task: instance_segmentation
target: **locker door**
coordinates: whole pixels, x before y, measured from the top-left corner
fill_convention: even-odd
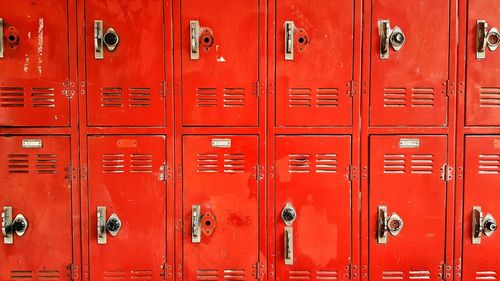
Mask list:
[[[67,88],[67,82],[69,78],[68,59],[68,50],[67,1],[63,0],[33,1],[23,0],[5,0],[0,2],[0,126],[69,126],[69,104]]]
[[[66,169],[70,167],[70,138],[65,136],[16,136],[14,137],[0,137],[0,157],[1,161],[0,176],[0,210],[2,217],[3,229],[7,234],[1,234],[0,247],[0,280],[70,280],[67,267],[73,262],[72,253],[72,226],[71,203],[71,188]],[[19,234],[8,230],[8,228],[19,230]]]
[[[89,158],[89,194],[90,280],[124,279],[129,280],[164,280],[162,268],[166,260],[166,187],[163,176],[166,158],[165,147],[165,136],[96,136],[88,138]]]
[[[182,49],[182,80],[183,114],[184,125],[193,126],[197,125],[206,126],[256,126],[258,122],[258,106],[259,102],[258,93],[258,55],[259,1],[236,1],[214,0],[205,1],[191,0],[184,0],[182,4],[181,25]]]
[[[184,184],[183,190],[184,200],[183,260],[185,280],[255,280],[254,274],[254,267],[258,261],[258,188],[256,176],[256,167],[258,163],[258,136],[196,136],[184,136],[183,158]]]
[[[278,280],[292,280],[296,279],[319,280],[326,279],[349,280],[349,269],[351,246],[351,186],[349,180],[346,176],[350,162],[350,136],[281,136],[276,139],[276,211],[275,215],[276,223],[276,275]]]
[[[373,0],[371,24],[372,22],[370,116],[370,124],[374,126],[442,126],[447,124],[447,111],[448,101],[446,92],[447,88],[449,47],[449,0],[421,1]]]
[[[370,280],[379,280],[394,279],[409,280],[418,279],[441,280],[441,267],[444,262],[445,244],[445,230],[446,184],[444,180],[443,167],[446,162],[447,141],[445,136],[372,136],[370,143],[370,222],[369,262]]]
[[[86,13],[86,60],[88,125],[117,126],[144,126],[165,125],[164,61],[163,8],[163,0],[142,1],[138,0],[125,1],[115,0],[90,0],[85,3]]]
[[[496,255],[500,250],[500,238],[499,233],[494,233],[492,221],[496,228],[496,220],[500,220],[500,207],[498,193],[498,189],[500,182],[500,136],[466,136],[465,165],[465,194],[464,214],[463,269],[463,280],[496,280],[500,271],[500,264]],[[477,223],[473,223],[473,218],[480,218],[480,211],[484,220],[477,219]],[[479,227],[483,228],[482,232]]]
[[[467,75],[466,112],[466,121],[467,125],[500,125],[500,82],[497,80],[500,73],[498,66],[500,63],[500,50],[496,50],[500,37],[497,32],[500,28],[500,6],[497,1],[487,0],[469,0],[468,5],[467,50]],[[487,24],[487,28],[481,28],[481,20]]]
[[[311,1],[291,0],[293,1],[277,1],[276,20],[276,108],[277,114],[276,119],[278,126],[351,126],[352,97],[350,91],[350,83],[352,79],[353,63],[353,25],[354,1],[331,1],[327,0]]]

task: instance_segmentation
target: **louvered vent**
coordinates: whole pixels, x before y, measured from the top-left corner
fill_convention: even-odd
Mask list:
[[[245,169],[245,159],[244,154],[224,154],[224,172],[229,173],[243,173]]]
[[[316,156],[315,165],[315,169],[316,173],[337,173],[337,155],[335,154],[317,154]]]
[[[404,273],[401,271],[383,271],[382,274],[382,279],[385,280],[403,280],[404,278]]]
[[[293,270],[289,271],[289,279],[292,280],[310,280],[312,276],[311,272],[306,270]]]
[[[36,154],[32,155],[26,154],[9,154],[7,159],[8,165],[8,169],[9,173],[31,173],[33,172],[37,174],[57,174],[57,154]]]
[[[121,87],[103,87],[101,90],[101,107],[148,107],[152,105],[151,88],[146,88],[140,87],[124,89]]]
[[[431,278],[431,272],[426,270],[422,270],[418,271],[409,271],[409,279],[412,280],[430,280]]]
[[[337,88],[318,88],[314,91],[309,88],[291,88],[288,90],[289,96],[289,107],[338,107],[339,103],[339,97]]]
[[[152,173],[153,169],[153,155],[151,154],[131,154],[130,157],[130,165],[131,169],[130,169],[132,173]]]
[[[52,108],[56,106],[55,99],[54,88],[38,87],[34,87],[33,89],[32,87],[31,98],[31,105],[34,107],[45,107]]]
[[[32,280],[33,276],[33,272],[30,270],[12,270],[11,273],[11,279],[14,280]]]
[[[477,271],[475,277],[476,280],[497,280],[497,272],[493,270],[487,270],[485,271]]]
[[[245,270],[241,269],[224,269],[224,278],[223,280],[233,281],[240,280],[246,280],[245,275]]]
[[[480,90],[480,107],[500,107],[500,88],[496,87],[481,87]]]
[[[102,169],[103,173],[123,173],[127,172],[136,173],[153,173],[153,154],[102,154]]]
[[[8,169],[9,173],[29,173],[29,168],[30,170],[29,163],[29,155],[27,154],[9,154],[8,157]]]
[[[433,172],[433,155],[431,154],[412,154],[411,157],[411,173],[414,174],[432,174]]]
[[[197,88],[196,91],[196,106],[199,107],[217,107],[217,89],[215,88]]]
[[[338,89],[336,88],[318,88],[316,91],[316,103],[317,107],[338,107],[339,105],[339,100]]]
[[[384,88],[384,107],[405,107],[406,105],[406,88],[397,88],[392,87],[388,88]]]
[[[478,168],[479,174],[499,174],[500,170],[500,155],[494,154],[482,154],[480,155],[479,156],[478,162],[479,170]]]
[[[103,276],[105,280],[121,280],[126,278],[126,272],[122,270],[108,270],[103,272]]]
[[[213,88],[196,88],[196,107],[217,107],[221,106],[226,108],[239,107],[244,107],[246,95],[245,94],[245,88],[225,88],[221,89]]]
[[[415,107],[433,107],[434,105],[435,100],[434,93],[434,88],[413,88],[412,91],[412,106]]]
[[[22,87],[0,87],[0,107],[25,107],[24,88]]]
[[[36,154],[35,157],[35,169],[36,173],[41,174],[55,174],[57,170],[57,158],[55,154]]]
[[[153,280],[153,271],[151,270],[132,270],[131,273],[131,279],[134,280]]]
[[[129,96],[130,104],[129,102],[130,107],[147,107],[151,106],[152,102],[151,97],[151,89],[149,88],[130,88],[129,91]]]
[[[329,270],[323,270],[321,271],[317,271],[316,274],[316,280],[337,280],[338,278],[338,273],[337,271]]]
[[[123,154],[103,154],[102,161],[102,167],[103,173],[124,173],[125,171],[125,155]]]
[[[311,89],[307,88],[290,88],[289,91],[289,106],[292,107],[311,107],[312,105],[312,100]]]
[[[311,162],[311,156],[308,154],[289,154],[289,172],[292,173],[308,173],[310,172]]]
[[[38,271],[38,280],[60,280],[60,272],[57,270],[42,270]]]
[[[385,154],[384,157],[384,173],[387,174],[403,174],[405,173],[406,163],[406,158],[404,154]]]
[[[198,154],[197,157],[197,172],[202,173],[216,173],[218,170],[218,155],[214,153],[209,153],[207,154]]]
[[[214,280],[213,281],[219,280],[218,275],[218,270],[214,269],[201,269],[197,270],[197,280],[203,281],[202,280],[210,281]]]
[[[226,107],[243,107],[245,103],[245,98],[244,89],[242,88],[225,88],[223,91],[223,106]]]

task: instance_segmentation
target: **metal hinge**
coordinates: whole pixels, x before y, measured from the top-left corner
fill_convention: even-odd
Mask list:
[[[350,80],[348,83],[348,91],[347,93],[349,97],[353,97],[356,92],[356,85],[354,80]]]
[[[441,263],[440,268],[440,273],[438,274],[438,278],[440,278],[442,280],[446,280],[446,265],[443,261],[443,263]]]
[[[260,82],[258,79],[255,83],[255,92],[253,93],[258,99],[260,96]]]
[[[454,91],[455,83],[449,80],[446,80],[446,95],[448,98],[451,94],[455,94],[455,89]]]
[[[77,280],[79,277],[79,269],[77,265],[71,264],[67,267],[69,268],[71,280]]]
[[[257,164],[255,167],[256,172],[255,173],[257,182],[258,181],[259,181],[263,179],[264,177],[264,173],[260,170],[263,170],[263,166]]]
[[[167,169],[166,164],[162,164],[161,166],[160,164],[159,179],[161,181],[167,181]]]
[[[67,80],[69,81],[64,81],[62,84],[63,87],[62,94],[68,98],[68,99],[72,99],[75,93],[75,82],[71,81]]]
[[[166,263],[165,263],[160,266],[160,270],[161,269],[160,275],[162,278],[166,280],[171,274],[171,267]]]
[[[351,164],[349,164],[348,167],[348,179],[349,181],[353,181],[353,180],[357,179],[358,170],[357,167]]]
[[[254,275],[253,273],[254,278],[258,280],[263,277],[264,273],[264,265],[261,263],[258,262],[253,265],[254,269]]]
[[[451,181],[453,178],[453,168],[446,163],[441,168],[441,178],[442,180],[448,182],[446,181]]]
[[[74,172],[72,166],[69,166],[65,168],[66,176],[66,180],[67,178],[70,184],[71,184],[73,180]]]

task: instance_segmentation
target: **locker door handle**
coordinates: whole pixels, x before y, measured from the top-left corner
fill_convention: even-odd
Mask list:
[[[481,239],[482,235],[487,237],[491,237],[496,230],[497,226],[495,218],[489,213],[483,216],[482,208],[479,206],[474,206],[472,212],[472,244],[481,244]]]
[[[12,206],[4,206],[2,213],[2,233],[4,237],[4,244],[13,244],[14,233],[20,237],[24,235],[28,227],[28,222],[23,214],[18,214],[13,220],[13,215]]]
[[[0,58],[4,58],[4,41],[3,36],[4,38],[3,33],[3,20],[4,19],[0,18]]]
[[[119,42],[119,37],[116,31],[113,28],[109,27],[103,35],[103,20],[94,20],[94,55],[95,59],[104,59],[104,47],[105,45],[108,51],[113,52],[116,48]]]
[[[397,26],[391,29],[389,20],[379,20],[380,49],[380,59],[388,59],[389,57],[390,47],[392,47],[394,51],[398,52],[403,46],[406,40],[406,37],[401,29]]]
[[[285,265],[294,265],[293,237],[293,228],[292,224],[293,224],[296,218],[296,211],[291,203],[286,203],[281,213],[281,216],[286,226],[284,228],[284,259]]]
[[[190,23],[190,56],[192,60],[197,60],[199,59],[199,55],[200,49],[199,42],[200,28],[199,21],[195,20],[191,20]]]
[[[294,58],[294,33],[295,25],[293,21],[285,21],[284,27],[285,33],[285,60],[293,60]]]
[[[390,217],[388,215],[387,206],[378,206],[378,213],[377,242],[380,244],[387,244],[388,240],[388,233],[392,236],[397,236],[403,228],[404,223],[402,219],[398,214],[393,212]]]
[[[102,206],[97,206],[97,240],[98,244],[107,244],[107,233],[114,237],[118,234],[121,229],[122,225],[120,218],[116,214],[112,213],[108,219],[106,219],[106,207]]]
[[[201,217],[202,219],[201,212],[201,206],[199,205],[194,205],[193,204],[191,213],[192,221],[192,229],[191,233],[192,239],[192,243],[200,243],[201,241]]]
[[[484,20],[477,20],[476,27],[477,31],[476,46],[476,59],[484,59],[486,56],[486,46],[491,52],[495,51],[500,43],[500,34],[496,28],[491,28],[488,32],[488,23]]]

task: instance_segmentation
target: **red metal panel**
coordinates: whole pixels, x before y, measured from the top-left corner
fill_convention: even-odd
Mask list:
[[[184,136],[183,146],[184,184],[183,192],[184,196],[184,209],[183,213],[184,223],[183,237],[184,253],[184,280],[254,280],[256,272],[255,266],[258,261],[258,222],[259,218],[258,203],[257,169],[258,157],[258,136],[243,136],[192,136]],[[214,218],[210,225],[206,225],[203,219],[201,226],[203,230],[200,243],[192,243],[192,205],[199,205],[204,218],[210,216]],[[205,229],[211,232],[206,234]]]
[[[369,212],[370,234],[369,250],[370,260],[369,264],[370,280],[400,279],[405,280],[418,279],[441,280],[442,266],[444,261],[445,241],[445,224],[446,184],[443,178],[442,168],[447,161],[447,140],[445,136],[396,135],[392,136],[371,136],[370,141],[370,208]],[[387,206],[389,217],[394,211],[403,219],[403,227],[397,236],[389,235],[387,244],[379,244],[377,240],[378,206]]]
[[[164,181],[165,147],[165,136],[121,136],[94,136],[88,138],[89,170],[89,206],[90,280],[125,279],[159,280],[163,273],[162,269],[165,262],[166,248],[166,228],[165,224],[166,198],[166,186]],[[107,233],[107,244],[98,244],[97,237],[97,206],[105,206],[108,218],[112,213],[117,215],[123,224],[119,233],[114,237]]]
[[[19,214],[23,214],[29,224],[25,233],[22,237],[14,235],[13,244],[4,244],[3,235],[0,241],[0,259],[3,263],[0,267],[0,280],[7,280],[42,280],[47,279],[70,280],[67,267],[72,263],[72,235],[71,200],[71,187],[67,171],[70,165],[70,138],[63,136],[17,136],[15,137],[0,137],[0,157],[2,163],[0,170],[0,209],[11,205],[13,217]],[[42,148],[23,148],[22,142],[29,139],[41,140]]]
[[[500,183],[500,136],[469,136],[466,138],[465,159],[464,228],[463,229],[464,234],[463,247],[463,280],[496,280],[500,271],[500,264],[497,257],[493,253],[500,251],[500,238],[498,233],[494,233],[491,237],[482,236],[480,244],[472,244],[472,210],[474,206],[480,206],[485,216],[489,212],[497,221],[500,217],[500,209],[498,193],[498,186]]]
[[[476,59],[477,41],[477,28],[476,24],[478,20],[485,20],[488,25],[488,31],[492,28],[500,29],[500,6],[497,2],[489,0],[469,0],[467,31],[467,64],[466,79],[467,83],[466,106],[466,125],[500,125],[500,82],[497,80],[500,73],[498,66],[500,63],[500,56],[499,51],[491,51],[486,46],[485,59]]]
[[[182,47],[182,85],[183,125],[220,126],[255,126],[258,122],[259,89],[258,80],[258,66],[259,44],[258,30],[259,24],[258,1],[234,1],[214,0],[201,2],[193,0],[186,0],[182,2],[181,25]],[[200,43],[199,59],[191,59],[190,47],[192,43],[190,24],[194,20],[198,20],[200,27],[200,39],[195,41]],[[212,37],[211,46],[206,48],[203,42],[207,31]]]
[[[0,17],[3,21],[4,53],[0,61],[0,126],[69,126],[69,104],[66,83],[69,79],[68,58],[67,1],[61,0],[52,0],[48,1],[0,1]]]
[[[403,2],[396,0],[373,0],[372,14],[371,51],[371,80],[370,103],[370,124],[374,126],[390,125],[405,126],[431,126],[446,125],[447,105],[448,107],[447,90],[449,46],[449,0],[423,1],[409,1]],[[380,59],[380,45],[379,20],[389,20],[391,28],[399,26],[407,39],[401,49],[397,52],[389,46],[389,59]]]
[[[276,121],[278,126],[350,126],[352,117],[352,94],[350,89],[353,71],[353,27],[354,1],[308,1],[294,0],[292,1],[277,1],[276,22],[277,26],[276,43]],[[293,60],[285,60],[285,30],[287,21],[293,21],[294,28],[293,41]]]
[[[351,210],[350,206],[351,186],[348,175],[350,160],[350,136],[278,136],[276,140],[276,229],[276,272],[277,280],[309,279],[314,280],[328,279],[343,280],[350,280],[349,273],[349,267],[351,254]],[[293,231],[293,265],[285,265],[284,250],[284,229],[286,225],[281,217],[281,213],[286,204],[291,204],[296,212],[296,220],[292,223]]]
[[[144,1],[136,0],[130,1],[108,0],[91,0],[86,2],[86,64],[88,125],[95,125],[141,126],[165,125],[164,61],[163,31],[163,0]],[[115,51],[110,51],[103,46],[103,59],[96,59],[94,53],[95,48],[94,31],[94,20],[103,20],[103,34],[110,28],[114,29],[118,35],[119,40]]]

